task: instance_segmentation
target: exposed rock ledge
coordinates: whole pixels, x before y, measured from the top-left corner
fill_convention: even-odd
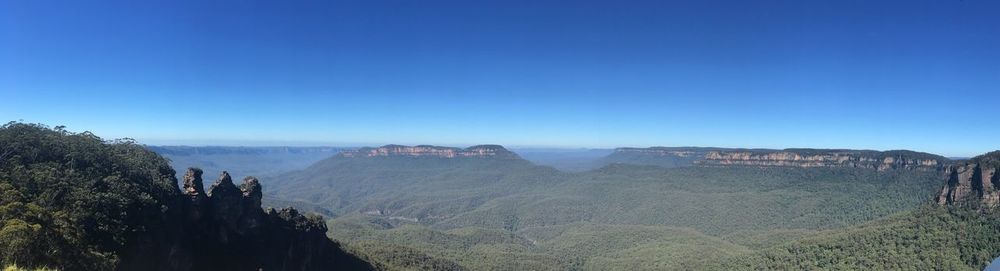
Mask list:
[[[519,158],[519,156],[499,145],[479,145],[470,147],[463,149],[459,148],[424,145],[413,146],[393,145],[387,145],[377,148],[366,147],[353,151],[347,151],[339,153],[338,156],[343,157],[430,157],[449,158],[472,157],[486,157],[515,159]]]
[[[1000,151],[996,151],[950,166],[947,171],[949,177],[947,182],[938,195],[937,202],[942,205],[956,205],[987,209],[995,208],[1000,205],[1000,159]]]

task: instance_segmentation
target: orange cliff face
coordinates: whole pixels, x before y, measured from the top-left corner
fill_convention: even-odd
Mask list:
[[[517,155],[501,146],[497,145],[478,145],[463,149],[458,148],[424,145],[412,146],[394,145],[387,145],[377,148],[364,148],[354,151],[348,151],[340,153],[339,156],[346,157],[427,157],[450,158],[473,157],[519,158]]]

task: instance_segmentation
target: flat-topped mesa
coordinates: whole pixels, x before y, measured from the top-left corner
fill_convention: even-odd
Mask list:
[[[1000,151],[995,151],[956,164],[948,167],[946,171],[949,177],[946,184],[939,193],[936,201],[942,205],[954,205],[985,209],[991,209],[1000,206]]]
[[[703,160],[695,162],[699,165],[716,166],[734,165],[739,166],[768,166],[791,167],[843,167],[876,169],[882,171],[892,169],[921,170],[942,170],[949,160],[938,155],[908,151],[892,151],[846,150],[798,149],[786,149],[784,150],[748,150],[714,151],[708,152]]]
[[[411,146],[395,145],[386,145],[381,147],[375,148],[366,147],[353,151],[345,151],[338,154],[341,157],[428,157],[451,158],[461,158],[465,157],[476,158],[494,158],[515,159],[519,158],[519,156],[499,145],[480,145],[469,147],[464,149],[451,147],[446,147],[426,145]]]

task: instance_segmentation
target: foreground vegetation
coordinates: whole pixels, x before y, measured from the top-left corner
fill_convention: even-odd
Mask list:
[[[261,210],[261,187],[255,178],[247,178],[238,188],[226,173],[207,192],[201,189],[200,169],[191,169],[188,180],[193,186],[182,196],[172,169],[164,158],[128,140],[107,142],[89,133],[70,133],[58,127],[52,129],[36,124],[10,123],[0,128],[0,266],[11,269],[36,269],[48,267],[70,270],[324,270],[332,269],[370,270],[373,266],[343,251],[340,246],[325,236],[326,228],[321,217],[300,215],[295,209]]]
[[[176,196],[177,187],[173,178],[174,172],[165,159],[128,140],[106,143],[95,135],[88,133],[70,133],[58,127],[51,129],[38,125],[18,123],[9,123],[0,128],[0,220],[0,265],[33,264],[23,267],[56,266],[71,270],[107,270],[113,268],[127,240],[157,219],[166,199]]]
[[[21,267],[15,264],[16,265],[8,265],[1,270],[6,271],[58,271],[55,269],[51,269],[42,267],[38,268],[31,268],[33,269],[25,268]]]
[[[981,270],[1000,255],[1000,213],[994,211],[983,214],[966,209],[935,206],[926,206],[917,210],[857,227],[826,232],[761,251],[750,256],[733,258],[726,262],[725,269],[821,270],[854,270],[859,269],[882,270]]]
[[[755,248],[704,235],[694,230],[668,227],[581,224],[525,230],[518,234],[505,234],[501,231],[473,228],[440,231],[417,225],[409,225],[392,229],[344,229],[349,225],[359,225],[360,217],[340,218],[332,221],[331,236],[347,241],[358,252],[373,261],[384,263],[391,270],[727,270],[981,270],[1000,254],[1000,215],[993,213],[982,214],[961,209],[927,205],[920,208],[856,226],[809,233],[768,246]]]

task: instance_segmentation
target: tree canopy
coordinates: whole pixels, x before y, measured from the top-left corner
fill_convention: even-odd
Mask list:
[[[116,251],[120,251],[131,236],[145,230],[145,225],[159,217],[168,208],[166,202],[179,194],[173,170],[166,160],[129,139],[106,141],[88,132],[72,133],[60,127],[51,128],[38,124],[12,122],[0,127],[0,219],[0,265],[12,264],[49,266],[75,270],[110,270],[119,259]]]

